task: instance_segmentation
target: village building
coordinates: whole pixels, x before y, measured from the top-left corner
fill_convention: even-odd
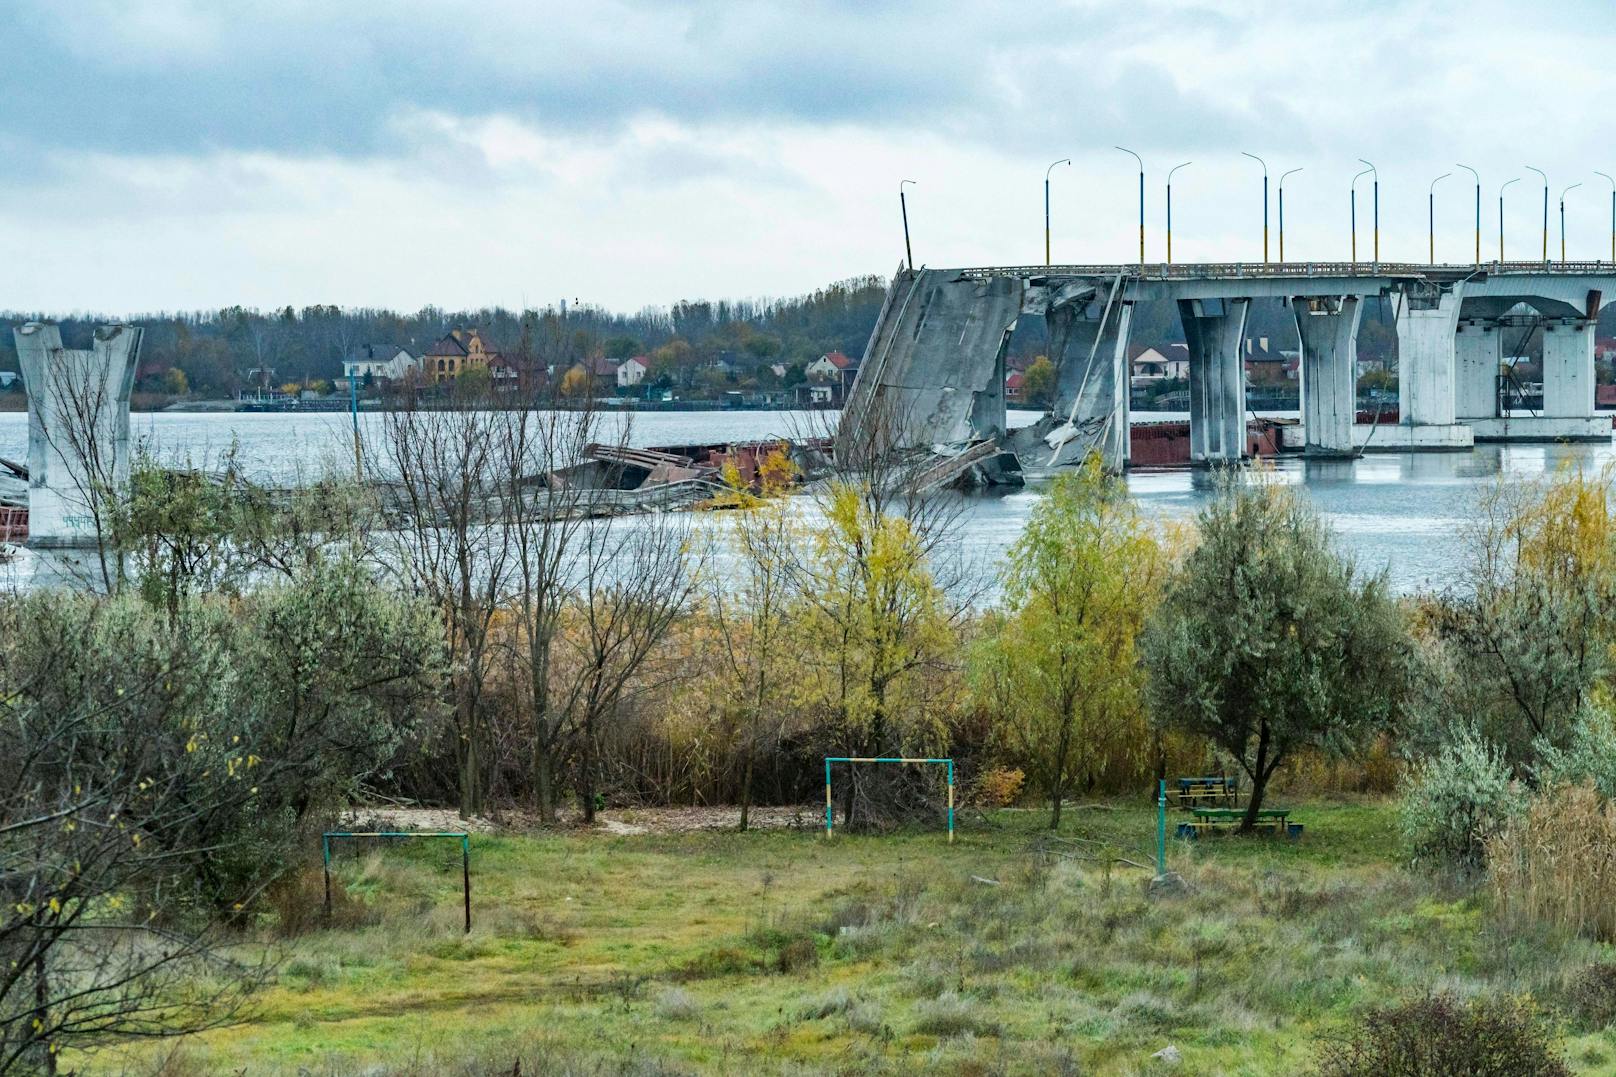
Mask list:
[[[402,381],[419,368],[421,360],[404,347],[387,344],[368,344],[362,346],[343,361],[343,378],[350,380],[356,379],[361,385],[379,382],[391,382]]]
[[[492,348],[477,329],[466,330],[457,328],[452,330],[429,348],[424,357],[426,374],[435,383],[449,382],[467,370],[487,370],[491,361],[499,357],[499,353]]]
[[[620,389],[631,388],[640,384],[644,379],[649,370],[649,360],[645,355],[631,357],[617,365],[615,373],[616,386]]]

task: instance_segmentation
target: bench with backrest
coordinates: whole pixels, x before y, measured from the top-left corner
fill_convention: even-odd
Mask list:
[[[1220,776],[1178,778],[1178,806],[1185,810],[1205,806],[1238,807],[1238,790],[1234,778]]]
[[[1200,836],[1233,830],[1239,827],[1246,814],[1242,808],[1193,808],[1194,821],[1180,823],[1177,828],[1177,837],[1194,840]],[[1300,837],[1303,832],[1303,824],[1289,822],[1290,808],[1263,808],[1258,811],[1254,825],[1259,832],[1285,836],[1292,839]]]

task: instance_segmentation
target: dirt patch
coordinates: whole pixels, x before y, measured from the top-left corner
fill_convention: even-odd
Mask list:
[[[475,817],[468,819],[462,818],[455,810],[446,808],[354,807],[343,814],[340,825],[353,830],[415,832],[456,832],[489,833],[499,829],[491,819]]]

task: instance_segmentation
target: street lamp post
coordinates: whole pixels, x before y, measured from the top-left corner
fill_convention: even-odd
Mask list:
[[[1378,255],[1378,172],[1372,162],[1361,158],[1359,160],[1369,166],[1369,170],[1373,176],[1373,263],[1377,273],[1379,260]]]
[[[1611,261],[1616,264],[1616,178],[1602,172],[1596,172],[1595,174],[1607,179],[1612,184],[1611,247],[1612,254]]]
[[[1563,264],[1566,260],[1565,219],[1565,196],[1571,190],[1583,185],[1579,182],[1569,186],[1562,191],[1559,202],[1560,243],[1561,263]]]
[[[1445,173],[1432,180],[1428,190],[1428,263],[1434,266],[1434,187],[1441,179],[1450,177],[1452,173]]]
[[[1504,221],[1504,191],[1509,186],[1520,181],[1518,176],[1502,184],[1499,190],[1499,261],[1501,265],[1505,260]]]
[[[1475,264],[1480,266],[1481,222],[1481,187],[1478,172],[1470,166],[1461,164],[1455,166],[1471,172],[1475,180]]]
[[[1063,163],[1071,166],[1071,158],[1054,161],[1046,170],[1046,175],[1044,183],[1044,193],[1046,256],[1046,266],[1051,264],[1050,196],[1050,175],[1054,167]]]
[[[906,256],[909,270],[913,272],[914,266],[910,241],[909,224],[907,218],[907,214],[905,194],[903,189],[905,185],[916,185],[916,181],[905,179],[900,182],[900,206],[902,215]]]
[[[1351,263],[1355,269],[1357,263],[1356,254],[1356,181],[1364,175],[1371,173],[1372,169],[1366,169],[1354,175],[1351,185],[1350,200],[1351,222]]]
[[[1546,265],[1548,262],[1548,240],[1549,230],[1548,223],[1549,189],[1546,173],[1532,166],[1524,166],[1525,168],[1538,174],[1543,180],[1542,241],[1542,260]]]
[[[1283,185],[1286,177],[1302,170],[1302,168],[1295,168],[1282,173],[1277,183],[1278,207],[1278,252],[1280,261],[1283,265],[1285,260],[1284,245],[1284,212]]]
[[[1263,167],[1263,261],[1266,266],[1269,260],[1269,180],[1265,161],[1257,155],[1245,151],[1241,151],[1243,155],[1257,161]]]
[[[1133,155],[1138,163],[1139,171],[1138,177],[1139,205],[1139,264],[1142,272],[1145,260],[1145,176],[1142,158],[1135,151],[1116,145],[1115,149]]]
[[[1166,261],[1169,266],[1172,262],[1171,226],[1172,222],[1172,176],[1179,169],[1193,163],[1187,161],[1174,166],[1167,175],[1166,190]]]

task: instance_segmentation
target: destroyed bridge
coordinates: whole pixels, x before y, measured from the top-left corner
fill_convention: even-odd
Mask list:
[[[1178,307],[1188,351],[1191,462],[1207,465],[1238,461],[1247,449],[1244,350],[1247,316],[1253,299],[1280,298],[1293,314],[1300,346],[1301,409],[1306,453],[1343,457],[1360,452],[1374,429],[1373,449],[1391,451],[1468,449],[1476,440],[1609,440],[1611,419],[1594,414],[1594,322],[1616,283],[1616,264],[1605,262],[1439,264],[1339,263],[1117,265],[899,269],[890,286],[842,415],[838,442],[865,435],[874,422],[890,425],[889,440],[898,446],[999,461],[1003,471],[1039,472],[1075,464],[1095,450],[1113,471],[1127,467],[1130,454],[1128,343],[1131,309],[1140,302],[1173,301]],[[1399,422],[1377,428],[1356,422],[1356,338],[1363,302],[1383,296],[1394,312],[1399,362]],[[1011,335],[1021,317],[1045,318],[1057,381],[1047,413],[1035,425],[1011,432],[1006,423],[1005,360]],[[1543,328],[1543,407],[1532,415],[1506,410],[1498,389],[1504,327]]]

